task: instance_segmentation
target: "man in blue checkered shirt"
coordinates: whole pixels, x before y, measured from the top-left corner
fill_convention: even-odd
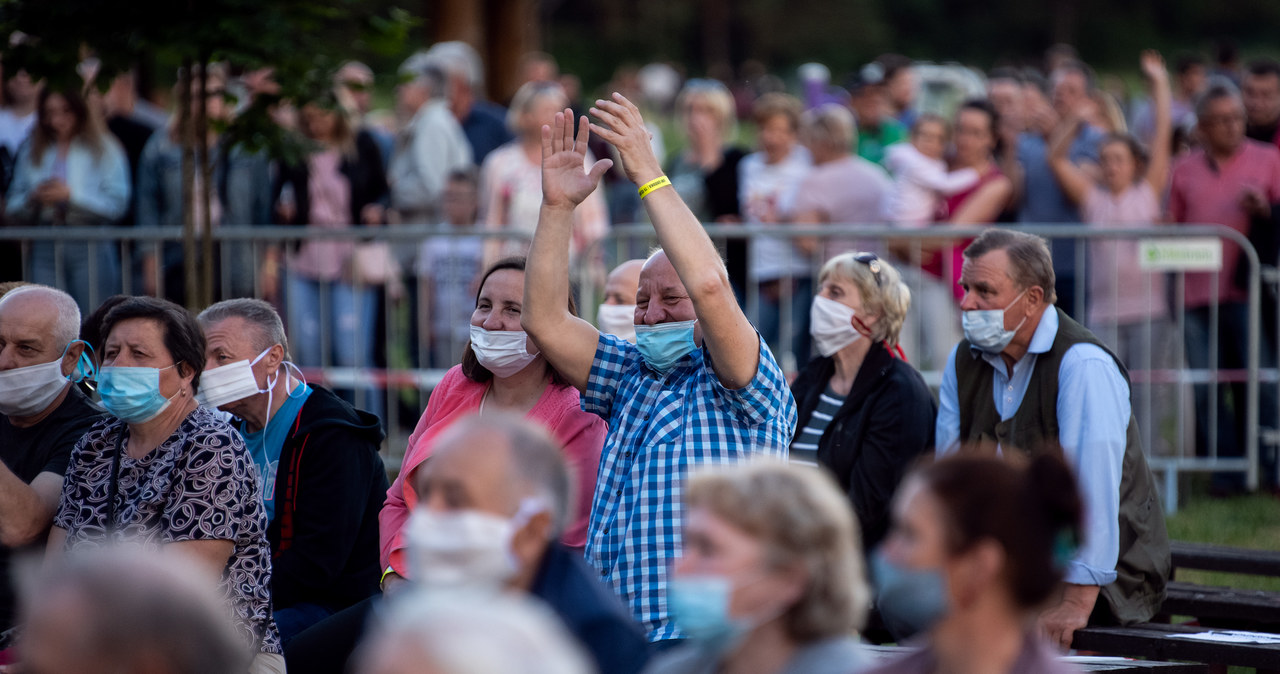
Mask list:
[[[796,420],[795,402],[773,355],[738,306],[719,255],[699,222],[663,176],[638,109],[620,94],[590,109],[599,126],[582,119],[575,139],[572,112],[557,113],[553,126],[542,128],[543,203],[527,266],[522,325],[549,362],[583,393],[582,408],[608,420],[610,431],[603,450],[589,525],[586,558],[629,605],[653,642],[682,637],[669,619],[666,595],[668,568],[682,548],[682,481],[692,466],[740,462],[759,454],[785,459]],[[642,200],[663,249],[648,259],[641,272],[635,317],[637,345],[606,334],[568,312],[568,254],[575,206],[594,190],[612,160],[602,159],[586,170],[583,163],[589,128],[617,148],[628,177],[639,186]]]

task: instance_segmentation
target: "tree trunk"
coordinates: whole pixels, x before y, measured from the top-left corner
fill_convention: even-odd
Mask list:
[[[197,195],[203,226],[201,244],[201,280],[199,297],[202,308],[212,304],[214,295],[215,263],[212,231],[213,227],[211,200],[213,185],[209,143],[209,121],[207,116],[208,76],[209,60],[207,55],[202,55],[199,84],[199,93],[195,129],[197,143],[201,190]]]
[[[492,100],[508,101],[520,85],[519,61],[522,55],[541,48],[539,36],[541,28],[538,9],[538,0],[490,0],[485,17],[488,23],[489,44],[488,79]]]
[[[191,58],[185,58],[180,72],[178,86],[178,131],[181,147],[183,234],[183,255],[185,298],[187,306],[192,309],[197,309],[199,299],[197,283],[199,277],[195,225],[195,192],[194,188],[195,170],[192,137],[193,127],[191,99],[192,70],[193,64]]]

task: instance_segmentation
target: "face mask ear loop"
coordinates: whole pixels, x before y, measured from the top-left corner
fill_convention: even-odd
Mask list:
[[[292,361],[283,361],[282,365],[286,368],[286,376],[290,376],[288,370],[290,368],[297,373],[296,379],[303,385],[301,388],[304,393],[305,389],[307,383],[305,377],[300,369]],[[293,395],[293,391],[291,389],[288,393],[289,397],[294,398],[301,397],[302,393],[297,396]]]
[[[71,345],[78,342],[85,345],[85,349],[80,355],[73,373],[67,377],[70,382],[78,384],[90,380],[96,381],[98,374],[96,364],[96,358],[90,355],[94,353],[93,347],[86,341],[77,339],[70,342],[64,348],[62,356],[64,358]],[[96,390],[93,386],[89,385],[90,390]]]

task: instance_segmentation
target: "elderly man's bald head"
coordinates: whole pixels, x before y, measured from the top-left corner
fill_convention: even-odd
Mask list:
[[[604,292],[604,303],[618,305],[634,305],[641,272],[646,261],[639,259],[633,259],[621,263],[610,272],[606,280]]]
[[[36,318],[48,323],[49,329],[48,336],[55,342],[63,345],[78,338],[80,327],[80,310],[74,299],[68,293],[51,287],[35,285],[28,285],[11,290],[0,299],[0,321],[4,320],[6,316]]]

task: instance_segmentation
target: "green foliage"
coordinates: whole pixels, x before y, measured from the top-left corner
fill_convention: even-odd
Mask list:
[[[1280,550],[1280,499],[1264,493],[1225,499],[1200,498],[1191,501],[1166,521],[1171,539],[1259,549]],[[1280,591],[1280,579],[1246,575],[1226,574],[1187,570],[1177,572],[1178,580],[1203,584],[1241,588]]]

